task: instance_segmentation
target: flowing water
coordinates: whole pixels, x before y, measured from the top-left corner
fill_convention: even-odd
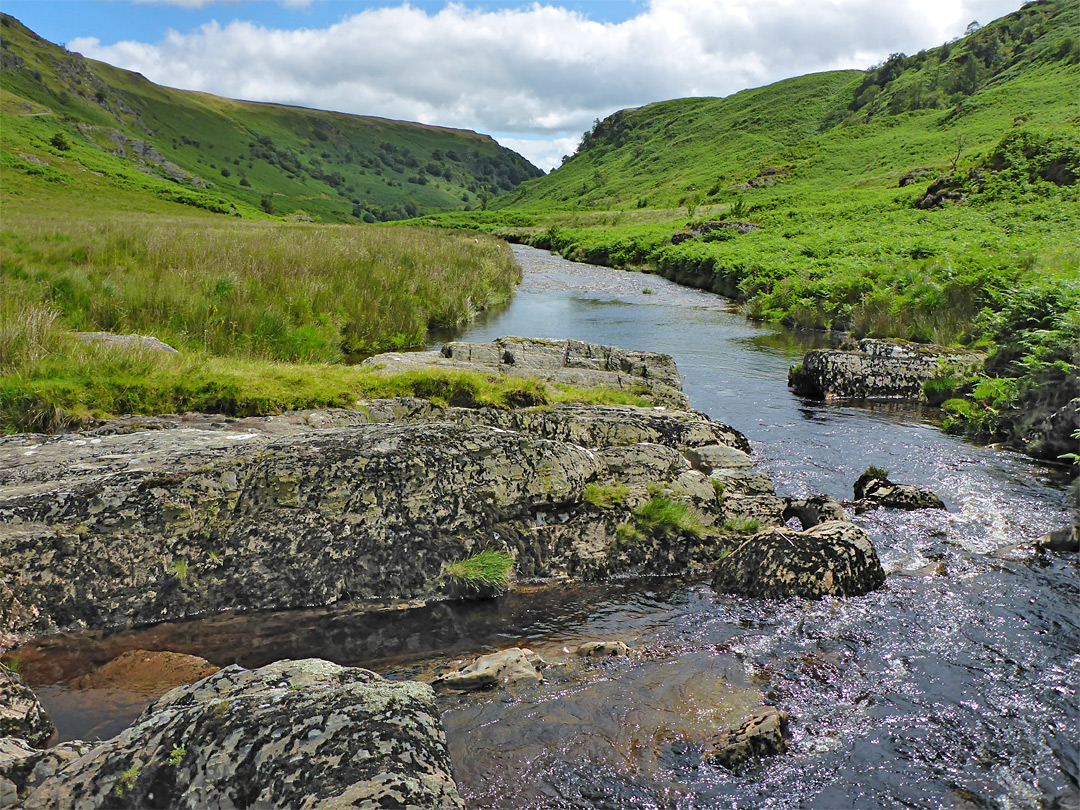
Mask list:
[[[73,691],[63,683],[127,649],[169,649],[202,655],[214,663],[256,666],[279,658],[316,656],[379,670],[393,677],[422,677],[445,660],[523,643],[555,662],[540,685],[440,700],[458,784],[472,808],[1025,808],[1077,807],[1080,634],[1076,556],[1035,555],[1023,545],[1067,520],[1070,501],[1061,473],[1004,450],[978,447],[939,432],[930,411],[900,406],[845,407],[804,402],[786,390],[786,370],[810,346],[807,339],[749,324],[722,299],[653,277],[572,263],[531,248],[514,247],[526,277],[512,304],[457,337],[479,343],[503,335],[566,337],[673,354],[694,407],[745,432],[780,494],[850,497],[853,480],[871,463],[889,470],[893,479],[930,488],[942,497],[949,511],[873,512],[855,519],[870,532],[889,576],[885,588],[860,598],[814,602],[744,599],[714,593],[705,583],[626,581],[605,585],[560,585],[479,603],[372,612],[350,605],[266,615],[228,615],[111,635],[92,633],[48,639],[24,653],[27,672],[67,738],[109,736],[130,720],[145,701],[126,693]],[[790,751],[737,775],[702,761],[702,741],[750,706],[758,693],[790,714]],[[639,655],[600,664],[574,663],[568,649],[584,640],[614,638],[639,648]]]

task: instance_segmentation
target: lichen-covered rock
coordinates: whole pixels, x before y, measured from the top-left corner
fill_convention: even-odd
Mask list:
[[[768,756],[782,754],[787,750],[786,739],[788,735],[788,714],[771,706],[766,706],[738,726],[724,730],[705,745],[702,754],[703,760],[717,764],[734,771],[740,770],[753,760]]]
[[[826,520],[835,520],[844,521],[848,519],[842,504],[825,495],[817,495],[804,499],[787,498],[783,514],[785,520],[793,517],[798,519],[803,529],[808,529]]]
[[[945,505],[938,496],[927,490],[920,489],[910,485],[894,483],[887,478],[867,472],[863,474],[854,484],[854,493],[856,500],[879,506],[906,510],[927,509],[945,509]]]
[[[974,370],[981,366],[986,357],[976,353],[892,340],[863,339],[859,341],[857,350],[819,349],[808,352],[800,366],[793,367],[789,373],[788,384],[800,395],[815,399],[830,400],[902,399],[926,402],[923,383],[957,369]]]
[[[334,602],[346,598],[410,598],[440,595],[444,565],[490,547],[514,556],[518,577],[681,573],[692,559],[678,554],[641,555],[624,566],[610,552],[616,533],[653,486],[667,486],[703,510],[720,513],[713,488],[689,458],[695,449],[748,444],[740,433],[699,413],[656,408],[564,406],[541,410],[439,409],[413,402],[378,403],[367,412],[329,411],[240,420],[176,417],[130,419],[77,435],[0,437],[0,600],[13,607],[3,613],[1,632],[42,633],[74,628],[140,624],[233,608],[273,609]],[[630,486],[634,494],[617,510],[600,515],[584,501],[585,487],[590,484]]]
[[[870,539],[863,530],[852,524],[841,521],[825,521],[803,532],[775,528],[752,535],[714,565],[713,588],[719,592],[772,598],[842,596],[857,596],[876,589],[884,583],[885,575]]]
[[[24,740],[33,747],[43,748],[55,732],[55,727],[44,708],[32,690],[24,684],[19,676],[0,665],[0,737],[11,737]]]
[[[463,668],[440,677],[435,682],[436,686],[462,690],[472,690],[499,685],[526,683],[534,683],[543,679],[540,668],[543,663],[541,658],[530,649],[516,647],[481,656]]]
[[[25,800],[25,808],[174,807],[411,808],[418,810],[464,807],[451,776],[451,765],[431,688],[417,682],[390,682],[371,672],[313,659],[302,661],[281,661],[251,672],[233,665],[191,686],[178,687],[148,707],[128,730],[96,746],[37,786]]]
[[[22,806],[28,794],[41,784],[52,778],[68,765],[92,749],[94,744],[78,741],[64,743],[42,750],[31,747],[25,740],[8,737],[0,739],[0,810]]]

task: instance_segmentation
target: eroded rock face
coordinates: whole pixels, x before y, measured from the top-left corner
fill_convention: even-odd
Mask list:
[[[20,739],[37,748],[44,747],[55,732],[55,727],[41,703],[31,689],[24,684],[19,676],[0,666],[0,737],[10,737]]]
[[[926,402],[923,383],[942,376],[950,369],[968,369],[980,367],[985,358],[979,354],[893,340],[862,339],[857,350],[819,349],[807,352],[801,365],[791,369],[788,384],[799,394],[813,399],[832,400],[901,399]]]
[[[244,807],[337,808],[342,807],[463,808],[452,779],[448,752],[430,687],[414,682],[390,682],[367,670],[347,668],[316,659],[278,662],[250,672],[233,665],[194,685],[177,688],[149,706],[128,731],[99,744],[35,787],[25,800],[25,808],[80,807]]]
[[[824,521],[805,531],[797,532],[786,529],[773,529],[753,535],[715,564],[713,586],[718,592],[775,598],[797,597],[816,598],[827,596],[857,596],[876,589],[884,583],[885,575],[869,538],[864,531],[853,524],[841,521]]]
[[[930,508],[935,509],[945,509],[945,505],[938,496],[927,490],[923,490],[910,485],[894,483],[885,478],[865,473],[854,483],[854,494],[857,501],[865,502],[872,507],[877,506],[907,510]]]

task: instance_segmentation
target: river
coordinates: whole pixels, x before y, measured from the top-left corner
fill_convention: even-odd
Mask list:
[[[786,389],[786,370],[809,346],[809,339],[747,322],[724,299],[649,276],[572,263],[533,248],[514,246],[525,277],[511,305],[465,330],[458,338],[479,343],[504,335],[577,339],[669,353],[676,359],[693,406],[745,433],[780,494],[850,499],[852,483],[870,463],[888,470],[895,481],[918,484],[939,493],[949,510],[906,513],[882,510],[855,518],[871,535],[889,577],[883,589],[860,598],[816,602],[745,599],[715,593],[703,583],[622,581],[606,585],[567,585],[481,602],[366,615],[346,606],[257,616],[230,615],[113,635],[89,634],[54,653],[56,677],[90,656],[85,649],[169,648],[203,655],[216,664],[259,665],[275,658],[317,656],[408,678],[438,660],[522,643],[551,658],[583,640],[617,638],[639,648],[641,654],[590,669],[584,678],[551,668],[544,684],[505,692],[442,698],[443,716],[459,786],[470,808],[1063,808],[1077,805],[1080,630],[1076,556],[1035,556],[1024,544],[1067,521],[1069,500],[1062,474],[1012,452],[975,446],[937,430],[931,411],[896,405],[853,407],[804,402]],[[758,690],[792,717],[790,750],[738,775],[702,763],[696,739],[739,707],[749,687]],[[38,680],[37,689],[67,738],[113,733],[139,709],[110,696],[89,696]]]

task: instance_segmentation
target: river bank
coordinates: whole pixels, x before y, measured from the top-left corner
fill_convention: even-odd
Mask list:
[[[497,600],[448,602],[371,614],[349,607],[235,615],[150,627],[130,633],[86,634],[44,640],[40,665],[27,653],[26,672],[61,719],[69,717],[88,696],[47,674],[67,659],[71,678],[129,649],[182,649],[223,666],[236,662],[253,669],[278,658],[322,657],[402,679],[426,679],[432,668],[518,643],[559,664],[580,643],[618,637],[636,654],[603,662],[546,668],[544,681],[505,692],[436,696],[456,782],[469,807],[599,806],[614,799],[624,806],[751,807],[772,795],[781,807],[837,805],[865,799],[909,806],[947,800],[957,784],[977,795],[1006,795],[1020,802],[1051,801],[1074,785],[1064,764],[1076,758],[1060,720],[1077,715],[1067,678],[1075,648],[1075,573],[1067,558],[1053,554],[1040,558],[1023,546],[1066,518],[1067,498],[1050,476],[1019,455],[976,447],[941,434],[916,406],[824,406],[799,400],[782,386],[786,370],[808,347],[749,325],[720,300],[642,276],[565,263],[523,248],[526,282],[509,308],[461,337],[480,344],[505,333],[556,333],[592,342],[659,347],[676,357],[689,400],[716,421],[737,425],[748,438],[758,470],[772,479],[781,498],[824,492],[839,501],[852,498],[852,483],[870,462],[888,469],[892,480],[918,482],[940,493],[948,509],[869,513],[852,518],[871,536],[888,577],[884,588],[854,599],[817,601],[760,599],[721,594],[703,580],[631,580],[515,591]],[[703,765],[694,717],[752,689],[792,715],[788,753],[740,773]]]

